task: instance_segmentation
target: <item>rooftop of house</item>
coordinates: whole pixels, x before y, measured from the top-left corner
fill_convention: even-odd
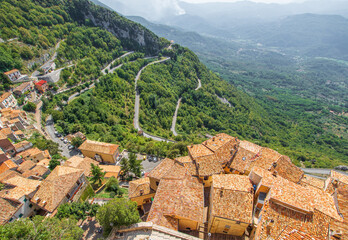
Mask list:
[[[4,162],[0,164],[0,174],[3,173],[8,170],[17,168],[18,167],[13,161],[9,159],[10,160],[7,160]]]
[[[26,161],[25,161],[21,164],[20,165],[17,170],[22,173],[31,169],[35,167],[36,165],[33,161],[29,160],[28,160]]]
[[[26,178],[33,176],[40,177],[42,177],[49,172],[49,169],[47,167],[40,165],[36,165],[35,167],[29,170],[25,171],[22,173],[23,177],[27,177]]]
[[[246,168],[249,170],[255,166],[260,167],[264,169],[269,169],[272,165],[274,163],[278,161],[278,160],[282,155],[280,154],[276,151],[272,149],[268,148],[262,148],[260,152],[260,156],[256,158],[253,160],[251,160],[249,166]]]
[[[242,173],[244,173],[245,170],[252,160],[256,159],[258,157],[262,147],[247,141],[241,141],[238,146],[236,155],[234,157],[230,166],[232,168]]]
[[[291,210],[283,206],[279,205],[275,203],[266,201],[266,202],[261,212],[261,219],[258,224],[256,229],[255,236],[256,239],[280,239],[277,237],[281,236],[282,232],[289,227],[293,228],[298,229],[314,238],[323,239],[328,239],[327,237],[329,229],[330,217],[317,210],[314,210],[313,215],[304,215],[299,212]]]
[[[13,133],[11,129],[9,128],[4,128],[0,130],[0,133],[4,134],[6,137],[12,134]]]
[[[140,178],[140,179],[129,182],[129,195],[128,193],[129,198],[133,198],[138,197],[143,195],[147,195],[155,192],[150,188],[150,181],[148,177],[145,178]]]
[[[14,93],[16,91],[20,91],[21,92],[29,86],[31,85],[31,82],[25,82],[21,84],[14,89]]]
[[[121,170],[121,167],[120,166],[112,165],[99,165],[99,166],[105,174],[104,177],[107,178],[113,177],[118,178],[119,174]]]
[[[90,176],[91,174],[91,164],[98,165],[100,164],[96,161],[88,157],[82,158],[78,156],[73,156],[65,162],[63,166],[66,166],[80,169],[84,170],[84,172],[86,176]]]
[[[224,133],[221,133],[203,142],[202,145],[206,146],[208,148],[212,151],[214,152],[223,146],[230,141],[236,141],[236,139],[235,138]]]
[[[114,144],[98,142],[96,141],[87,140],[78,148],[81,150],[90,151],[103,154],[112,155],[118,150],[119,146]]]
[[[290,226],[287,226],[277,239],[278,240],[320,240],[320,239],[309,234],[300,229],[297,229]]]
[[[187,172],[185,172],[183,176],[167,176],[161,180],[154,199],[147,221],[150,221],[161,226],[176,230],[178,229],[178,222],[177,217],[188,219],[199,223],[203,223],[203,213],[204,201],[203,184],[195,177],[190,176]],[[184,169],[186,168],[177,163],[175,168],[180,168]],[[175,173],[182,174],[180,170],[176,169]]]
[[[7,75],[20,71],[18,69],[14,69],[9,71],[8,71],[3,74]]]
[[[30,157],[31,156],[35,156],[44,152],[39,149],[35,147],[36,148],[31,148],[19,153],[19,155],[23,157],[24,158]]]
[[[2,102],[12,95],[12,93],[10,92],[7,92],[3,93],[0,97],[0,102]]]
[[[167,158],[163,160],[162,160],[159,165],[156,166],[148,175],[148,177],[153,178],[158,180],[162,179],[165,175],[174,165],[175,161],[171,159]]]
[[[301,180],[300,183],[300,184],[304,186],[309,186],[307,185],[323,190],[325,185],[325,181],[322,179],[316,178],[318,177],[313,177],[308,175],[304,175]]]
[[[39,185],[40,185],[40,181],[36,180],[28,179],[22,176],[14,176],[10,178],[7,178],[9,179],[3,181],[3,183],[8,185],[16,187],[20,187],[34,189]]]
[[[195,158],[196,162],[196,166],[197,172],[199,176],[210,176],[214,174],[218,174],[223,172],[223,168],[219,160],[216,156],[215,154],[211,155],[207,155]]]
[[[21,174],[13,170],[8,170],[0,174],[0,182],[3,183],[5,182],[3,181],[5,181],[16,176],[21,176]]]
[[[330,176],[335,179],[337,179],[337,180],[346,184],[348,184],[348,175],[343,174],[333,170],[331,170],[331,172]]]
[[[36,181],[36,183],[31,182],[28,184],[26,183],[29,183],[25,181],[21,181],[25,184],[9,189],[5,189],[1,191],[0,192],[0,198],[3,198],[15,201],[19,201],[22,197],[27,196],[31,194],[36,191],[39,186],[41,182],[36,180],[30,180],[32,181]]]
[[[300,168],[293,164],[288,156],[284,156],[284,155],[278,159],[276,163],[276,167],[273,170],[277,171],[278,174],[284,178],[290,181],[297,183],[299,183],[302,178],[304,174],[304,173]]]
[[[198,157],[206,156],[208,155],[212,155],[214,154],[212,150],[211,150],[205,146],[201,144],[192,145],[194,144],[187,146],[190,155],[194,160]]]
[[[43,80],[41,80],[36,83],[35,84],[35,85],[40,86],[41,86],[47,83],[47,81]]]
[[[211,212],[212,216],[243,222],[248,224],[252,223],[253,205],[253,187],[248,176],[237,175],[233,174],[229,174],[225,175],[214,175],[212,185],[212,208]]]
[[[185,156],[181,157],[175,158],[176,161],[183,163],[192,162],[192,158],[191,160],[190,156]]]
[[[343,222],[335,220],[331,221],[330,228],[330,229],[334,231],[339,232],[341,231],[343,233],[342,237],[347,235],[348,231],[348,184],[347,184],[340,182],[336,185],[335,190],[335,194],[333,195],[337,204],[337,208],[340,214],[342,214],[343,218]]]
[[[83,173],[83,170],[78,169],[69,167],[61,166],[57,166],[48,176],[46,179],[42,181],[39,190],[36,192],[31,201],[35,203],[49,212],[53,212],[59,205],[66,196],[71,190],[72,188]]]
[[[7,199],[1,198],[0,199],[0,210],[1,208],[0,215],[0,225],[2,225],[8,222],[14,214],[18,211],[22,204]]]
[[[32,144],[28,141],[24,140],[25,141],[22,141],[18,143],[14,144],[14,147],[17,149],[27,146],[30,146]]]
[[[47,167],[49,166],[50,159],[46,158],[42,160],[37,163],[37,165],[39,165]]]

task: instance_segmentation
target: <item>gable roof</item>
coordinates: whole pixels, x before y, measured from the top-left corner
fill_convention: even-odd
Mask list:
[[[273,169],[278,172],[276,173],[278,174],[284,178],[295,183],[299,183],[302,178],[304,174],[304,172],[298,167],[293,164],[288,156],[284,156],[284,155],[278,159],[276,163],[276,167]]]
[[[167,158],[166,158],[159,163],[148,175],[148,177],[153,178],[158,180],[162,179],[165,175],[174,165],[174,160]]]
[[[105,174],[104,177],[107,178],[113,177],[118,178],[119,174],[121,170],[121,167],[120,166],[112,165],[99,165],[99,166]]]
[[[47,83],[47,81],[43,80],[41,80],[36,83],[35,84],[35,85],[40,86],[41,86]]]
[[[11,70],[6,72],[3,74],[8,75],[14,73],[20,70],[16,69],[13,69]]]
[[[3,173],[8,170],[12,169],[16,169],[18,167],[13,161],[9,159],[10,160],[7,160],[4,162],[0,164],[0,174]]]
[[[36,192],[31,201],[50,212],[53,212],[60,204],[65,197],[71,190],[72,188],[83,173],[83,170],[78,169],[69,167],[61,166],[57,166],[48,176],[45,180],[43,180],[38,191]]]
[[[0,102],[2,102],[6,99],[12,95],[12,93],[10,92],[6,92],[0,96]]]
[[[325,181],[321,179],[308,175],[305,174],[302,178],[300,182],[301,185],[306,186],[310,186],[315,187],[319,189],[323,190],[325,185]]]
[[[22,164],[21,163],[17,170],[22,173],[31,169],[35,167],[36,165],[33,161],[29,160],[24,161]]]
[[[98,153],[104,153],[102,154],[112,155],[118,150],[119,146],[115,144],[108,143],[104,143],[90,140],[86,140],[79,148],[81,150],[90,151]]]
[[[203,222],[203,214],[204,200],[203,185],[197,178],[190,176],[186,171],[183,177],[173,176],[166,177],[161,180],[154,199],[147,221],[150,221],[161,226],[176,230],[178,229],[178,222],[177,217],[188,219],[201,223]],[[176,164],[175,168],[180,168],[179,164]],[[182,166],[181,166],[184,170],[186,169]]]
[[[90,176],[91,174],[91,164],[98,165],[100,164],[96,161],[88,157],[83,158],[78,156],[73,156],[65,162],[63,166],[66,166],[84,170],[84,172],[86,176]]]
[[[246,141],[241,141],[238,146],[236,154],[233,159],[231,164],[230,167],[240,172],[240,173],[244,173],[245,170],[252,160],[257,158],[258,157],[262,147],[250,142]]]
[[[220,217],[250,224],[252,223],[253,205],[253,187],[250,181],[248,176],[245,176],[233,174],[227,174],[225,175],[214,175],[212,185],[212,207],[211,212],[212,216]]]
[[[222,173],[224,171],[222,165],[214,154],[212,155],[207,155],[199,157],[196,158],[195,161],[198,175],[201,176],[210,176],[214,174]]]
[[[140,179],[129,182],[129,195],[128,193],[129,198],[133,198],[138,197],[142,195],[147,195],[155,192],[150,188],[150,181],[148,177],[145,178],[140,178]]]
[[[31,82],[25,82],[21,84],[14,89],[14,93],[16,91],[20,91],[21,92],[26,88],[31,85]]]
[[[2,198],[0,198],[0,225],[2,225],[8,222],[13,215],[19,210],[22,204],[9,200]]]
[[[0,198],[4,198],[16,201],[18,201],[23,197],[28,195],[32,193],[38,189],[38,187],[41,183],[40,181],[28,179],[18,176],[6,180],[5,183],[16,187],[9,189],[7,189],[0,191]]]
[[[27,178],[33,176],[39,177],[43,177],[45,174],[50,172],[50,170],[44,166],[40,165],[36,165],[35,167],[22,173],[23,176]]]
[[[189,154],[194,160],[198,157],[200,157],[208,155],[213,155],[213,151],[208,148],[205,146],[201,144],[192,145],[194,144],[187,146]]]
[[[2,183],[7,180],[13,177],[17,176],[21,176],[22,175],[17,172],[12,170],[8,170],[0,174],[0,182]]]
[[[348,175],[343,174],[333,170],[331,170],[330,176],[335,179],[337,179],[337,180],[346,184],[348,184]]]

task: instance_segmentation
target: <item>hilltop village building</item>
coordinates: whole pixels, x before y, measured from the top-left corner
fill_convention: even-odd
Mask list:
[[[165,159],[144,178],[130,182],[130,200],[136,201],[142,215],[142,219],[150,224],[147,228],[159,225],[168,231],[176,231],[203,239],[280,239],[348,239],[348,176],[331,170],[331,175],[326,181],[307,175],[299,168],[292,163],[289,157],[282,155],[274,150],[267,148],[223,134],[219,134],[202,143],[188,146],[189,155],[173,159]],[[122,233],[136,234],[136,229],[141,232],[138,225],[137,227],[120,230],[114,230],[114,237]]]
[[[86,140],[79,148],[79,149],[85,157],[87,157],[97,160],[95,161],[102,162],[112,164],[116,163],[117,158],[119,155],[119,146],[114,144],[97,142],[97,141]]]
[[[0,107],[1,109],[8,108],[15,108],[17,105],[17,101],[14,97],[11,92],[6,92],[0,96]]]

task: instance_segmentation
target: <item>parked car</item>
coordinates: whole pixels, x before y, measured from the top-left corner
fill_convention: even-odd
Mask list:
[[[66,145],[68,142],[65,138],[63,141]]]
[[[153,159],[153,162],[156,162],[154,163],[158,162],[158,157],[155,156]]]
[[[61,141],[64,141],[64,137],[61,137]]]
[[[54,133],[57,137],[59,133],[56,131]]]
[[[59,139],[62,135],[58,133],[57,136]]]
[[[69,150],[73,150],[74,148],[74,146],[73,145],[69,145],[68,148]]]
[[[150,163],[152,161],[152,157],[150,156],[147,157],[147,158]]]

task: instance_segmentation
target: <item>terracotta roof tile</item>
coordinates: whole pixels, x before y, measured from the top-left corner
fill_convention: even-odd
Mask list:
[[[129,198],[133,198],[138,197],[143,195],[147,195],[155,192],[150,188],[150,181],[148,177],[144,178],[143,178],[129,182],[129,195],[128,193]]]
[[[6,99],[13,94],[10,92],[6,92],[0,96],[0,102],[4,101]]]
[[[108,178],[113,177],[118,178],[119,174],[121,170],[120,166],[112,165],[99,165],[99,166],[102,170],[102,171],[106,173],[104,176],[106,178]]]
[[[36,165],[33,169],[29,170],[26,171],[22,173],[23,176],[27,178],[33,176],[39,177],[43,177],[46,174],[50,172],[48,168],[44,166],[40,165]]]
[[[230,167],[240,172],[240,173],[244,173],[245,170],[252,160],[257,158],[259,155],[257,154],[261,151],[261,147],[257,145],[247,141],[241,141],[238,146],[236,154],[231,163]]]
[[[61,166],[57,166],[48,176],[45,180],[43,180],[38,191],[35,194],[31,201],[50,212],[52,212],[59,206],[62,201],[71,190],[72,188],[83,173],[83,170],[78,169],[69,167]]]
[[[9,159],[10,160],[7,160],[4,162],[0,164],[0,174],[3,173],[8,170],[15,169],[18,167],[13,161]]]
[[[154,199],[147,221],[151,221],[155,224],[177,230],[178,228],[178,222],[175,218],[179,217],[189,219],[201,223],[203,222],[203,211],[204,201],[203,186],[197,178],[191,176],[186,172],[182,179],[176,178],[164,178],[161,180]]]
[[[322,190],[324,189],[325,181],[321,179],[307,175],[304,175],[300,182],[301,185],[306,186],[310,186],[315,187]]]
[[[276,167],[274,169],[278,174],[279,175],[288,180],[296,183],[300,183],[299,182],[305,173],[298,167],[294,165],[291,161],[289,157],[285,156],[281,156],[276,163]]]
[[[19,210],[22,204],[9,200],[1,198],[0,199],[0,225],[2,225],[8,222],[13,215]]]
[[[196,164],[197,172],[199,176],[210,176],[214,174],[222,173],[224,171],[222,165],[218,160],[214,154],[212,155],[207,155],[199,157],[196,158]]]
[[[292,226],[287,226],[281,234],[277,239],[278,240],[320,240],[320,239],[300,230],[290,227]]]
[[[191,160],[190,156],[185,156],[181,157],[175,158],[176,161],[183,163],[192,162],[192,158]]]
[[[3,74],[7,75],[20,71],[17,69],[13,69],[11,70],[6,72]]]
[[[165,175],[174,165],[174,160],[167,158],[163,160],[162,160],[159,165],[156,166],[148,175],[148,177],[153,178],[158,180],[162,179]]]
[[[260,152],[260,156],[258,157],[253,160],[251,160],[249,166],[246,168],[250,171],[254,166],[260,167],[265,169],[269,169],[272,165],[274,163],[278,161],[278,160],[282,155],[280,154],[276,151],[272,149],[268,148],[262,148]]]
[[[18,143],[14,144],[14,146],[16,149],[17,152],[17,149],[27,146],[31,145],[31,143],[25,140],[26,141],[22,141]]]
[[[19,201],[22,197],[27,196],[28,196],[37,190],[41,182],[40,181],[32,180],[30,181],[37,181],[35,182],[31,182],[28,184],[26,184],[28,182],[22,181],[24,184],[10,189],[7,189],[0,191],[0,198],[3,198],[15,201]]]
[[[212,155],[214,153],[210,149],[201,144],[195,144],[197,145],[193,145],[187,146],[189,153],[189,154],[194,160],[198,157],[200,157],[208,155]]]
[[[42,160],[37,163],[37,165],[39,165],[47,167],[49,166],[49,161],[50,163],[51,159],[46,158]]]
[[[340,181],[341,182],[346,183],[344,184],[348,184],[348,175],[343,174],[333,170],[331,170],[331,177]]]
[[[21,164],[20,165],[17,170],[22,173],[31,169],[35,167],[36,165],[33,161],[29,160],[28,160],[26,161],[25,161]]]
[[[91,174],[91,164],[98,165],[100,164],[96,161],[92,159],[87,157],[83,158],[77,156],[73,156],[64,163],[63,166],[66,166],[84,170],[84,172],[86,176],[90,176]]]
[[[212,207],[211,214],[214,216],[225,218],[246,223],[252,223],[253,203],[253,187],[250,181],[248,176],[244,176],[232,174],[227,174],[225,175],[214,175],[212,185]]]
[[[119,146],[114,144],[100,142],[88,140],[86,140],[79,148],[80,150],[93,151],[98,153],[102,153],[110,155],[112,155],[118,150]]]
[[[17,187],[29,188],[34,189],[40,184],[40,181],[36,180],[28,179],[21,176],[15,176],[13,177],[3,181],[3,183],[9,185]]]
[[[12,170],[8,170],[0,174],[0,182],[3,183],[5,183],[3,182],[13,177],[17,176],[21,176],[22,175],[17,172]]]
[[[21,92],[26,88],[31,85],[31,82],[25,82],[21,84],[14,89],[14,93],[16,91],[20,91]]]

